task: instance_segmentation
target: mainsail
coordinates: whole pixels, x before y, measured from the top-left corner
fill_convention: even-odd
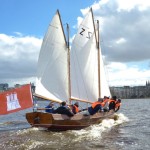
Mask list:
[[[35,93],[41,97],[45,98],[59,102],[68,100],[69,99],[68,84],[68,50],[66,40],[64,33],[60,16],[59,11],[57,11],[52,20],[48,28],[48,30],[43,40],[38,61],[38,65],[36,83],[36,89]]]
[[[73,41],[71,51],[71,91],[72,97],[75,97],[81,99],[87,100],[92,102],[96,101],[98,97],[109,96],[110,96],[110,93],[109,88],[106,81],[106,77],[104,73],[104,70],[102,60],[101,52],[99,53],[98,52],[98,42],[97,44],[98,37],[96,33],[95,24],[94,22],[92,9],[90,9],[90,10],[86,16],[83,20]],[[100,56],[99,61],[100,61],[98,64],[98,53]],[[98,72],[99,71],[100,71],[100,75],[99,77]],[[99,83],[98,85],[99,80],[100,77],[100,86]],[[98,66],[100,63],[99,69],[98,71],[98,67]]]

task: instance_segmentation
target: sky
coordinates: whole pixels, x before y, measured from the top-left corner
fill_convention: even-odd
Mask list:
[[[75,34],[79,23],[91,6],[92,7],[95,18],[100,21],[100,43],[105,65],[107,69],[107,74],[110,86],[132,86],[145,85],[146,81],[150,81],[150,9],[150,1],[146,0],[70,0],[0,0],[0,72],[0,83],[8,83],[10,87],[16,84],[21,84],[35,82],[37,63],[41,45],[45,33],[52,18],[58,9],[60,12],[62,20],[64,26],[68,23],[70,27],[70,33],[71,39]]]

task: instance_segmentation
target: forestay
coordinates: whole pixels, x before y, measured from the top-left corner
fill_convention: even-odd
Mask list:
[[[43,40],[38,61],[38,65],[36,83],[36,89],[35,93],[39,95],[48,99],[51,99],[59,102],[68,100],[69,99],[68,88],[68,75],[67,50],[67,46],[65,37],[59,12],[57,11],[52,20],[48,28],[48,30]]]

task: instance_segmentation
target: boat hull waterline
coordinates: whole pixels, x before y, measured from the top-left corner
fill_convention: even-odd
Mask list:
[[[103,120],[111,117],[114,115],[114,111],[110,110],[112,111],[107,112],[103,112],[97,113],[93,115],[85,116],[82,114],[77,114],[72,117],[69,117],[65,115],[59,114],[53,114],[41,112],[31,112],[26,114],[26,118],[29,124],[33,127],[40,127],[48,129],[46,130],[54,131],[58,131],[75,130],[79,130],[90,126],[91,125],[100,123]]]

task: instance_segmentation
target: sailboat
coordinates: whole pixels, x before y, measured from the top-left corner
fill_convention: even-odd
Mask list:
[[[104,71],[100,49],[99,45],[98,26],[95,26],[92,8],[91,8],[88,13],[83,20],[72,43],[71,51],[69,44],[69,33],[67,42],[59,12],[58,9],[52,20],[48,28],[48,30],[43,40],[39,57],[38,62],[38,66],[36,86],[35,96],[55,102],[62,103],[60,102],[65,101],[69,104],[72,104],[73,101],[79,101],[85,103],[91,103],[98,100],[98,98],[106,95],[110,97],[110,93],[108,85],[105,79]],[[72,117],[60,114],[52,114],[44,112],[38,111],[36,112],[30,112],[26,114],[26,118],[29,124],[34,127],[44,127],[52,131],[77,130],[85,128],[93,124],[99,123],[100,121],[113,115],[115,111],[104,112],[93,114],[95,115],[86,116],[81,113],[78,113]],[[68,24],[67,27],[68,30]]]

